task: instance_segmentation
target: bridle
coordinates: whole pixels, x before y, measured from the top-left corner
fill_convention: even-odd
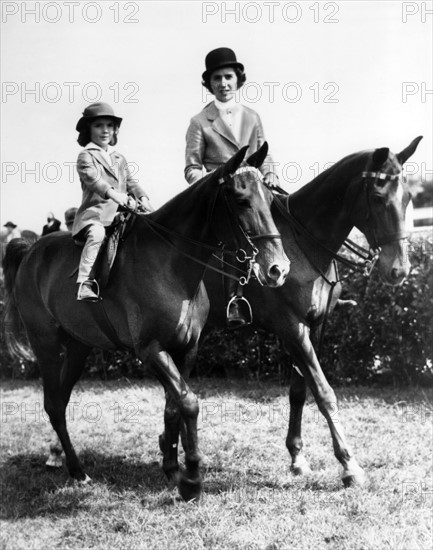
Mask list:
[[[239,282],[242,286],[247,284],[254,273],[254,264],[259,251],[254,242],[261,240],[269,240],[282,239],[281,233],[269,233],[250,235],[245,231],[235,216],[232,205],[223,185],[238,175],[248,171],[253,171],[263,184],[263,177],[258,169],[250,166],[237,169],[234,173],[223,176],[218,179],[218,186],[209,211],[207,223],[212,224],[217,199],[221,193],[226,208],[228,212],[228,218],[236,247],[235,251],[227,249],[224,242],[216,236],[217,246],[211,245],[194,239],[168,228],[145,215],[138,210],[125,207],[127,211],[139,216],[160,239],[189,259],[209,269]],[[211,252],[215,258],[232,269],[244,273],[239,276],[234,275],[205,262],[183,250],[171,241],[173,237]],[[247,263],[245,273],[235,265],[227,262],[218,255],[222,252],[227,256],[231,256],[240,263]]]
[[[338,262],[354,270],[361,270],[366,276],[370,275],[381,253],[381,247],[387,244],[409,238],[406,232],[398,232],[386,235],[384,238],[378,238],[376,229],[372,228],[372,242],[368,250],[350,239],[346,239],[342,244],[362,260],[359,262],[351,260],[332,250],[320,241],[306,229],[300,221],[292,214],[289,204],[289,199],[290,195],[283,189],[279,187],[269,188],[280,193],[286,197],[285,203],[276,195],[274,195],[274,201],[281,214],[288,220],[290,224],[310,242],[325,252],[332,258]],[[370,185],[369,181],[375,182],[379,180],[384,182],[398,180],[401,174],[388,174],[381,172],[369,172],[365,171],[360,175],[363,181],[361,191],[365,194],[367,209],[365,221],[372,219],[372,212],[369,189]],[[319,273],[324,280],[332,286],[334,282],[329,280],[325,273],[316,264],[312,258],[308,258],[310,263]],[[356,196],[350,209],[350,215],[355,207],[357,198]]]
[[[363,187],[365,194],[367,209],[366,221],[368,222],[372,216],[371,215],[372,210],[369,190],[370,180],[373,187],[378,181],[385,182],[398,181],[400,177],[400,174],[389,174],[382,172],[368,172],[366,171],[362,173]],[[386,234],[381,238],[378,237],[378,233],[374,226],[375,222],[371,229],[372,235],[372,246],[373,250],[379,250],[383,246],[401,240],[405,240],[409,238],[407,232],[398,231],[398,232]]]
[[[233,211],[233,207],[223,185],[237,176],[244,173],[251,172],[258,178],[259,182],[263,184],[263,176],[257,168],[250,166],[247,166],[236,169],[235,173],[219,178],[218,182],[221,190],[225,206],[229,214],[228,218],[232,227],[232,233],[237,247],[235,253],[225,250],[223,245],[224,254],[234,255],[238,263],[247,263],[246,275],[239,277],[239,284],[243,286],[247,284],[253,274],[253,268],[255,263],[255,259],[259,251],[254,242],[261,240],[269,240],[282,239],[280,232],[274,233],[266,233],[255,235],[251,235],[246,232],[238,221],[235,222],[236,217]],[[217,198],[216,194],[210,216],[212,217]],[[242,240],[246,243],[246,248],[241,245]],[[230,266],[234,268],[237,266]]]

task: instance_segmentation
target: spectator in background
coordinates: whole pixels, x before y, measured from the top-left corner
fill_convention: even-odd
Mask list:
[[[3,226],[5,229],[3,233],[2,231],[2,241],[6,243],[9,243],[12,239],[21,237],[21,232],[17,225],[10,221],[9,221]]]
[[[0,260],[2,261],[4,257],[7,245],[12,239],[21,237],[21,232],[17,226],[17,225],[10,221],[9,221],[1,227],[0,240]]]
[[[77,207],[72,207],[68,209],[64,212],[65,224],[66,226],[68,231],[72,232],[73,222],[74,224],[75,216],[77,211]]]
[[[42,235],[43,236],[60,230],[60,228],[61,222],[55,218],[54,214],[50,211],[47,215],[47,224],[43,226]]]

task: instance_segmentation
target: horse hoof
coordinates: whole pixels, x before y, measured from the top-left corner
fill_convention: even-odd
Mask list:
[[[293,462],[290,468],[291,473],[296,476],[301,476],[308,475],[312,473],[312,471],[307,461],[304,457],[298,457],[295,464]]]
[[[290,468],[290,472],[295,476],[304,476],[308,475],[312,473],[311,469],[307,463],[303,464],[305,465],[292,465]]]
[[[174,469],[171,469],[167,471],[164,471],[165,477],[166,477],[167,485],[170,490],[176,487],[179,483],[180,477],[180,473],[178,468]]]
[[[87,486],[91,484],[92,484],[92,480],[86,473],[84,479],[75,479],[74,481],[77,485],[82,486]]]
[[[343,477],[342,480],[343,484],[345,488],[356,487],[361,487],[365,485],[367,481],[367,478],[364,472],[363,473],[362,471],[355,474],[349,474]]]
[[[179,481],[178,486],[179,493],[184,501],[189,502],[194,500],[198,501],[200,497],[202,489],[202,484],[200,480],[193,480],[186,478],[182,476]]]
[[[63,464],[62,458],[59,456],[52,456],[50,455],[45,464],[46,468],[49,470],[57,470],[61,468],[62,468]]]

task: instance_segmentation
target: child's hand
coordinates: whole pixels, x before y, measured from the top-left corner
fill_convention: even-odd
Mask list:
[[[111,199],[118,204],[122,206],[128,206],[129,198],[127,194],[126,193],[122,193],[112,188],[107,192],[106,196]]]
[[[144,196],[139,198],[139,205],[144,212],[153,212],[154,210],[148,198]]]

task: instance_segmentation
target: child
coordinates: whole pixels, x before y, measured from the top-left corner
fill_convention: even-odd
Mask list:
[[[75,129],[79,132],[78,143],[85,148],[78,156],[77,167],[83,192],[82,203],[76,214],[72,230],[72,236],[78,242],[86,241],[81,256],[77,281],[79,286],[76,300],[97,301],[99,296],[96,282],[90,278],[90,272],[105,236],[105,227],[112,223],[119,205],[126,206],[129,200],[128,193],[133,194],[143,210],[148,212],[153,210],[145,192],[131,175],[125,158],[115,151],[109,152],[108,146],[117,144],[117,132],[123,119],[114,115],[113,109],[107,103],[95,103],[87,106]]]

